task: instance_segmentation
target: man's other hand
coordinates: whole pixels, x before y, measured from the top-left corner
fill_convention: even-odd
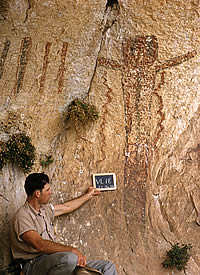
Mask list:
[[[100,193],[100,191],[93,187],[89,187],[86,192],[86,194],[90,195],[89,196],[89,199],[93,198],[94,196],[98,196]]]

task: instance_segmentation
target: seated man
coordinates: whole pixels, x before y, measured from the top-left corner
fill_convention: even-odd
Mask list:
[[[53,221],[54,217],[69,213],[73,211],[95,196],[99,195],[99,191],[92,187],[89,188],[85,194],[74,199],[58,205],[53,205],[48,203],[51,195],[52,194],[49,182],[49,178],[46,174],[40,173],[33,173],[28,176],[25,181],[25,190],[27,195],[27,199],[24,205],[19,208],[11,224],[11,248],[14,259],[23,259],[25,263],[23,270],[25,275],[68,275],[72,274],[76,266],[84,267],[86,264],[96,269],[105,275],[116,275],[117,273],[114,265],[108,261],[100,260],[93,261],[93,260],[86,262],[86,258],[80,251],[73,247],[61,244],[54,241],[54,234]]]

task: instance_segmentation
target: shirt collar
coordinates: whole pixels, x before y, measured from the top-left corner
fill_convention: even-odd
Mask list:
[[[24,205],[25,205],[25,206],[29,212],[32,218],[35,219],[36,219],[38,215],[41,216],[45,216],[45,211],[43,207],[41,205],[40,210],[40,212],[36,211],[28,202],[27,200]]]

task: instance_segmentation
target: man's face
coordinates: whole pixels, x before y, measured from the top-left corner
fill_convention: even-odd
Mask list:
[[[40,193],[40,196],[39,200],[40,198],[40,203],[43,204],[47,204],[49,200],[52,193],[50,186],[51,185],[47,183],[44,187]]]

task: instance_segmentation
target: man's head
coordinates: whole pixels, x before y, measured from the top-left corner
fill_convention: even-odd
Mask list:
[[[49,179],[48,175],[47,175],[43,173],[31,173],[33,174],[28,174],[30,175],[26,178],[24,187],[26,192],[27,196],[32,196],[34,192],[38,190],[41,192],[45,185],[49,183]]]

